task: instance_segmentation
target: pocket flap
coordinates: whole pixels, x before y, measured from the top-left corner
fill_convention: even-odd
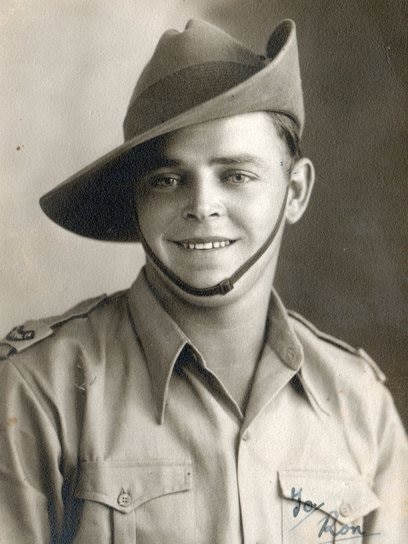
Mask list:
[[[366,515],[380,505],[380,501],[372,490],[368,483],[359,477],[339,472],[313,471],[279,470],[279,479],[282,496],[294,502],[294,507],[299,503],[306,513],[314,509],[319,510],[345,524],[349,523]]]
[[[192,469],[191,462],[170,462],[158,460],[160,461],[115,463],[109,462],[81,462],[79,479],[75,492],[75,498],[99,502],[125,513],[133,510],[142,504],[154,498],[164,495],[189,490],[192,486]]]

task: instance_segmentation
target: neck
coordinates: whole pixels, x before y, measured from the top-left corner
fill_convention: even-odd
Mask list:
[[[243,278],[232,292],[225,296],[211,297],[192,297],[179,290],[148,261],[146,268],[147,280],[166,310],[200,352],[208,369],[213,372],[226,389],[243,414],[246,408],[256,367],[264,346],[265,330],[271,287],[275,271],[276,262],[256,276]]]
[[[146,268],[148,282],[158,297],[165,309],[202,354],[207,364],[210,368],[222,365],[230,365],[245,359],[249,365],[255,364],[263,347],[265,327],[271,288],[275,269],[265,273],[244,292],[237,287],[233,292],[224,297],[220,296],[208,298],[188,297],[167,281],[148,260]]]

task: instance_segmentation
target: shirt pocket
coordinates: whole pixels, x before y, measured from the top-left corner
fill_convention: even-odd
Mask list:
[[[290,470],[280,470],[279,474],[282,514],[282,543],[287,544],[329,544],[348,539],[355,544],[362,544],[364,532],[363,518],[378,507],[380,502],[368,483],[359,477],[338,472]]]
[[[153,544],[166,543],[189,544],[195,542],[195,520],[194,501],[192,495],[192,467],[190,462],[178,462],[162,460],[152,460],[140,462],[85,462],[81,464],[79,478],[74,497],[82,503],[80,520],[73,543],[100,544]]]

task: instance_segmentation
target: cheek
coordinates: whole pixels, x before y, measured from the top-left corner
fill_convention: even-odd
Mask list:
[[[177,213],[177,206],[168,197],[158,194],[141,190],[136,196],[136,200],[135,204],[139,225],[147,241],[152,241],[160,237],[164,234],[173,221]]]
[[[258,195],[257,198],[247,198],[246,201],[239,206],[239,215],[241,225],[245,230],[250,241],[257,244],[268,236],[273,228],[277,219],[280,209],[281,201],[276,197],[271,195],[269,191],[265,191],[262,195]]]

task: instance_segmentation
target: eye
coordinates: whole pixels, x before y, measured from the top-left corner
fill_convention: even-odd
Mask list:
[[[170,190],[176,188],[180,182],[180,180],[177,176],[169,175],[162,175],[154,177],[150,180],[150,185],[154,188],[161,190]]]
[[[230,183],[234,185],[241,185],[246,183],[252,180],[253,178],[247,174],[240,172],[235,172],[228,175],[224,178],[226,182]]]

